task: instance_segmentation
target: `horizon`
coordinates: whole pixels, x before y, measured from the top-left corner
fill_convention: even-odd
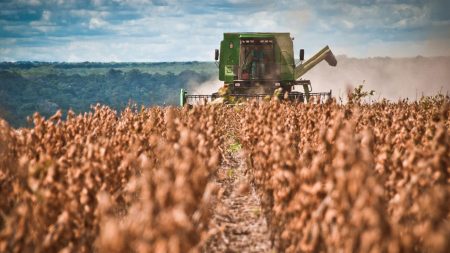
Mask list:
[[[214,63],[215,61],[202,60],[172,61],[55,61],[23,60],[17,61],[0,61],[0,63],[15,63],[13,64],[22,63],[66,63],[70,64],[91,63],[117,64],[132,63],[156,63],[154,64],[161,63]],[[336,55],[335,58],[342,58],[359,60],[382,59],[388,59],[399,60],[403,59],[430,58],[450,58],[450,55],[434,56],[424,56],[420,55],[414,56],[396,57],[386,56],[378,56],[360,57],[356,57],[345,55]],[[296,57],[295,60],[299,60]]]
[[[420,0],[410,3],[403,0],[375,1],[376,0],[335,2],[330,0],[297,2],[293,1],[242,1],[238,0],[185,2],[174,0],[141,0],[113,1],[93,0],[89,1],[57,0],[11,0],[0,3],[0,61],[5,62],[30,61],[53,62],[167,62],[208,61],[213,60],[214,49],[219,47],[223,33],[235,31],[264,32],[264,31],[289,32],[294,38],[294,51],[305,48],[307,57],[312,55],[324,46],[328,44],[336,55],[346,55],[351,58],[388,57],[397,58],[450,56],[450,5],[448,1],[442,0],[430,1]]]

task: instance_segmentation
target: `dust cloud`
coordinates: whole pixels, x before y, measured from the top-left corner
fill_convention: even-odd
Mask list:
[[[189,84],[189,93],[191,94],[210,95],[215,92],[217,92],[219,89],[223,84],[223,82],[218,79],[218,76],[215,76],[206,81],[201,83],[193,82],[191,81]]]
[[[313,91],[329,91],[331,88],[334,97],[346,98],[346,91],[348,87],[355,87],[360,84],[364,84],[365,90],[375,90],[375,94],[371,99],[376,100],[384,98],[395,101],[401,98],[408,98],[412,100],[418,99],[422,96],[441,94],[450,94],[450,57],[429,57],[397,58],[381,57],[360,59],[343,56],[337,56],[338,63],[336,67],[330,67],[326,62],[322,62],[302,77],[305,79],[310,79],[313,87]]]
[[[309,72],[302,77],[311,80],[313,92],[326,92],[332,89],[333,97],[341,98],[345,101],[347,89],[363,84],[365,90],[375,90],[375,94],[370,100],[379,100],[383,98],[395,101],[404,98],[415,100],[423,96],[441,94],[450,94],[450,57],[425,57],[403,58],[376,57],[374,58],[352,58],[344,56],[337,56],[338,63],[336,67],[330,67],[325,61],[319,64]],[[215,76],[204,82],[189,82],[189,94],[202,94],[209,95],[217,91],[222,86],[223,82],[218,80],[218,76]]]

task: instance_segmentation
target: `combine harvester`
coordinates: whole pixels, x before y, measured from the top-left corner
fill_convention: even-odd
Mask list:
[[[321,92],[313,93],[310,80],[300,79],[303,75],[323,60],[332,66],[337,66],[337,60],[328,46],[325,47],[304,63],[304,50],[300,49],[299,56],[300,62],[296,66],[293,50],[293,38],[290,37],[290,33],[225,33],[219,50],[215,49],[215,61],[219,68],[219,80],[224,82],[224,86],[218,92],[211,95],[190,95],[182,89],[180,95],[180,102],[181,106],[188,104],[206,103],[207,102],[232,103],[250,99],[260,100],[275,96],[281,99],[288,99],[301,102],[310,101],[311,97],[318,102],[331,98],[331,92]],[[297,86],[303,87],[303,92],[293,90]]]

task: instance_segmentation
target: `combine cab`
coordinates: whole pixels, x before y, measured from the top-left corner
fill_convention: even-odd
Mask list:
[[[180,99],[180,105],[193,104],[201,102],[209,102],[219,99],[226,103],[251,99],[263,99],[274,96],[285,99],[295,100],[300,102],[309,101],[312,97],[317,101],[322,101],[331,98],[331,92],[312,93],[311,81],[300,79],[303,75],[324,59],[329,65],[336,66],[337,61],[328,45],[304,63],[304,49],[300,50],[300,63],[296,66],[293,49],[293,40],[288,33],[225,33],[220,46],[220,52],[216,48],[215,59],[219,68],[219,79],[224,82],[224,86],[218,92],[211,95],[188,95],[186,91],[181,90]],[[299,87],[304,91],[295,91],[295,87]]]

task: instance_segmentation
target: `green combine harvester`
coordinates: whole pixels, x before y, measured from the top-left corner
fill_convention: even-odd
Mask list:
[[[297,65],[294,58],[293,41],[289,33],[225,33],[219,50],[215,49],[215,59],[219,69],[219,80],[223,81],[224,85],[218,92],[211,95],[192,95],[181,89],[180,102],[181,106],[222,99],[223,103],[253,99],[261,100],[266,98],[275,96],[281,99],[287,99],[304,102],[314,98],[319,102],[331,98],[331,92],[323,92],[313,93],[310,80],[300,79],[303,75],[323,60],[332,66],[337,66],[337,60],[328,46],[325,47],[304,63],[304,50],[300,49],[299,56],[300,61]],[[295,87],[303,88],[303,92],[295,91]]]

